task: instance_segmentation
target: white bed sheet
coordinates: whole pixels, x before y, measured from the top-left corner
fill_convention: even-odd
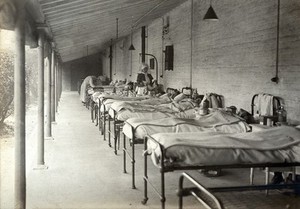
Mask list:
[[[123,132],[128,138],[132,139],[134,134],[136,138],[143,139],[147,135],[151,135],[157,133],[167,133],[190,132],[200,132],[204,131],[232,133],[245,132],[250,130],[250,127],[244,120],[222,110],[217,110],[209,114],[200,118],[191,119],[177,118],[165,118],[153,120],[149,119],[131,118],[126,121],[123,127]],[[135,130],[135,134],[132,130],[132,126]]]
[[[111,105],[111,109],[109,113],[111,117],[114,117],[114,111],[118,120],[125,121],[130,118],[137,118],[135,117],[141,118],[156,119],[169,117],[190,118],[194,118],[195,116],[194,104],[190,101],[186,100],[187,101],[173,102],[169,102],[169,100],[156,98],[157,99],[149,99],[149,101],[145,101],[129,102],[123,101],[115,102]]]
[[[196,117],[195,113],[195,109],[190,109],[188,110],[176,113],[157,112],[133,112],[129,110],[124,110],[120,111],[117,115],[117,119],[123,121],[125,121],[131,118],[150,119],[158,119],[171,117],[172,118],[187,118],[191,119]]]
[[[168,164],[183,166],[194,165],[225,165],[246,164],[298,162],[300,162],[300,130],[293,127],[282,126],[255,132],[229,134],[212,132],[180,133],[160,133],[152,135],[154,139],[164,146],[166,159]],[[149,139],[148,144],[148,150],[155,165],[159,164],[161,153],[160,147]]]

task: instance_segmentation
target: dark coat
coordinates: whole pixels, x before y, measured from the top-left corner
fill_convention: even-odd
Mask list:
[[[143,81],[146,81],[146,77],[145,76],[146,74],[142,73],[138,73],[137,80],[137,85],[141,87],[142,86],[144,86]],[[152,85],[153,78],[151,74],[147,74],[147,75],[150,81],[150,85]]]

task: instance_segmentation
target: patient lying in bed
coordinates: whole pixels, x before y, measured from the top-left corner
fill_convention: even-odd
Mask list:
[[[250,126],[241,118],[236,115],[225,111],[216,109],[216,110],[207,115],[203,116],[199,118],[188,119],[180,118],[163,118],[154,120],[150,120],[137,118],[131,118],[127,120],[123,128],[123,133],[129,138],[133,138],[133,134],[137,138],[143,139],[147,135],[151,135],[155,133],[162,133],[195,132],[201,132],[205,131],[234,133],[250,131]],[[132,128],[136,131],[132,134]]]

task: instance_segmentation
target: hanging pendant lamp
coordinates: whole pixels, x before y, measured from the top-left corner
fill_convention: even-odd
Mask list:
[[[210,5],[210,6],[205,15],[203,19],[206,20],[212,20],[214,21],[219,20],[219,19],[216,14],[211,4]]]
[[[131,31],[131,44],[128,50],[133,51],[131,50],[135,50],[135,47],[134,47],[132,42],[133,38],[133,31],[132,33],[133,28]]]
[[[135,50],[135,48],[132,43],[129,48],[129,50]]]

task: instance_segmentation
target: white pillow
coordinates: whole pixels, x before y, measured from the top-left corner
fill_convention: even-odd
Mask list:
[[[185,94],[182,93],[178,95],[174,98],[174,101],[178,103],[180,101],[187,97]]]

